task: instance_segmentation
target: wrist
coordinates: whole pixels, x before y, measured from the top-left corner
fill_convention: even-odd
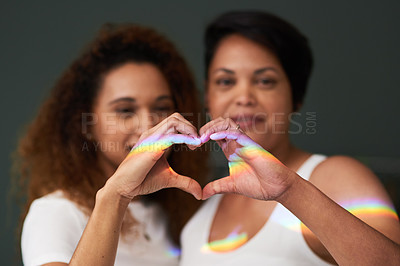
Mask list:
[[[298,173],[293,172],[288,176],[287,181],[287,186],[283,193],[278,196],[275,200],[285,206],[287,202],[289,202],[291,198],[295,197],[296,195],[296,190],[297,192],[299,186],[301,186],[301,181],[304,181],[301,177],[296,174]]]
[[[102,203],[106,203],[114,205],[114,207],[122,208],[126,209],[129,203],[131,202],[132,198],[128,198],[118,191],[117,187],[111,182],[107,181],[105,185],[96,193],[96,202]]]

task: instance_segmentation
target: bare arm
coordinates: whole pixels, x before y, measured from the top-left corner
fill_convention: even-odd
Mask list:
[[[117,193],[105,187],[103,189],[99,190],[96,196],[96,205],[85,229],[85,231],[81,238],[70,262],[70,265],[113,265],[114,263],[122,223],[127,207],[131,199],[122,197]]]
[[[83,234],[77,246],[69,264],[70,265],[113,265],[114,263],[122,222],[130,199],[122,197],[106,186],[99,190],[96,196],[96,203],[93,211]],[[46,266],[58,266],[67,265],[66,263],[56,262],[45,264]]]
[[[190,145],[197,145],[201,142],[197,138],[197,133],[191,124],[178,114],[174,114],[143,134],[138,143],[118,168],[113,176],[109,178],[105,186],[97,192],[95,206],[87,225],[69,263],[71,265],[114,265],[122,222],[128,206],[132,199],[137,196],[151,193],[164,188],[173,187],[179,188],[192,194],[200,200],[202,194],[200,185],[192,179],[174,172],[169,166],[164,153],[172,144],[183,143]],[[54,262],[45,265],[57,266],[66,264]]]
[[[344,209],[310,182],[304,180],[291,170],[287,168],[269,153],[239,130],[235,129],[226,130],[221,120],[221,129],[218,130],[218,122],[214,122],[214,130],[208,129],[202,136],[203,140],[213,139],[219,142],[230,163],[230,176],[209,183],[203,190],[203,198],[207,198],[217,193],[235,193],[261,200],[275,200],[281,203],[302,221],[313,233],[318,241],[317,246],[326,248],[335,261],[341,265],[381,265],[383,261],[385,265],[398,265],[400,260],[400,227],[397,219],[382,217],[363,218],[366,222],[359,219]],[[331,171],[321,170],[319,175],[326,177],[319,180],[329,195],[338,200],[372,196],[376,198],[390,202],[384,190],[374,183],[372,178],[365,173],[361,168],[349,162],[343,169],[336,161],[330,164]]]
[[[371,227],[396,243],[400,243],[400,228],[398,219],[393,208],[390,198],[379,180],[372,171],[356,160],[343,156],[334,156],[327,159],[316,167],[311,176],[309,181],[328,197],[349,211],[355,216]],[[303,234],[305,239],[312,250],[327,261],[334,262],[334,260],[320,240],[313,232],[303,228]],[[331,218],[341,224],[340,217],[336,215]],[[374,242],[371,237],[372,244]]]
[[[380,265],[384,262],[385,265],[398,265],[400,258],[400,246],[396,243],[364,222],[354,216],[330,199],[313,185],[301,178],[296,178],[291,187],[277,200],[282,204],[301,220],[319,239],[339,265]],[[398,231],[396,235],[391,235],[398,240]]]

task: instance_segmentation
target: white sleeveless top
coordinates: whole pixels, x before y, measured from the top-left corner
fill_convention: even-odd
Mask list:
[[[58,262],[69,263],[72,256],[86,226],[89,217],[84,214],[77,206],[77,205],[65,197],[61,191],[57,191],[35,200],[31,205],[27,216],[24,222],[21,240],[21,244],[23,264],[27,266],[33,266],[40,265],[52,262]],[[174,266],[178,265],[178,258],[179,254],[169,238],[167,233],[166,220],[158,206],[154,204],[150,205],[146,205],[139,201],[135,201],[130,203],[128,207],[138,223],[135,229],[138,232],[131,237],[127,236],[126,239],[120,238],[117,251],[114,265],[122,266],[126,265],[133,266],[151,265],[156,266]]]
[[[330,265],[317,256],[308,246],[301,233],[300,220],[284,207],[278,203],[271,214],[268,220],[258,233],[237,249],[227,252],[214,252],[208,249],[204,249],[207,245],[211,226],[222,195],[215,195],[207,201],[186,225],[181,235],[182,251],[180,265],[186,266],[215,265],[221,266],[226,265],[232,266],[255,265]],[[321,162],[326,159],[326,156],[320,155],[311,155],[296,172],[307,181],[316,166]]]

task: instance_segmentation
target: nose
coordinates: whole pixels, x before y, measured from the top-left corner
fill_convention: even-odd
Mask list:
[[[237,84],[239,85],[237,88],[237,93],[235,101],[236,105],[244,107],[252,106],[256,105],[257,102],[254,90],[254,88],[252,88],[251,84],[247,83],[243,83],[245,84]]]

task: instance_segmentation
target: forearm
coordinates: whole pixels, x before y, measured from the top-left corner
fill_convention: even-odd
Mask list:
[[[309,182],[297,177],[290,188],[277,200],[288,209],[302,221],[319,239],[327,249],[339,265],[378,265],[385,261],[385,265],[397,265],[400,260],[400,249],[399,245],[395,243],[374,229],[351,214],[334,202]]]
[[[87,225],[77,247],[71,260],[69,265],[114,265],[114,264],[122,222],[128,205],[130,200],[123,198],[117,193],[111,189],[107,188],[107,185],[97,192],[95,206]]]

